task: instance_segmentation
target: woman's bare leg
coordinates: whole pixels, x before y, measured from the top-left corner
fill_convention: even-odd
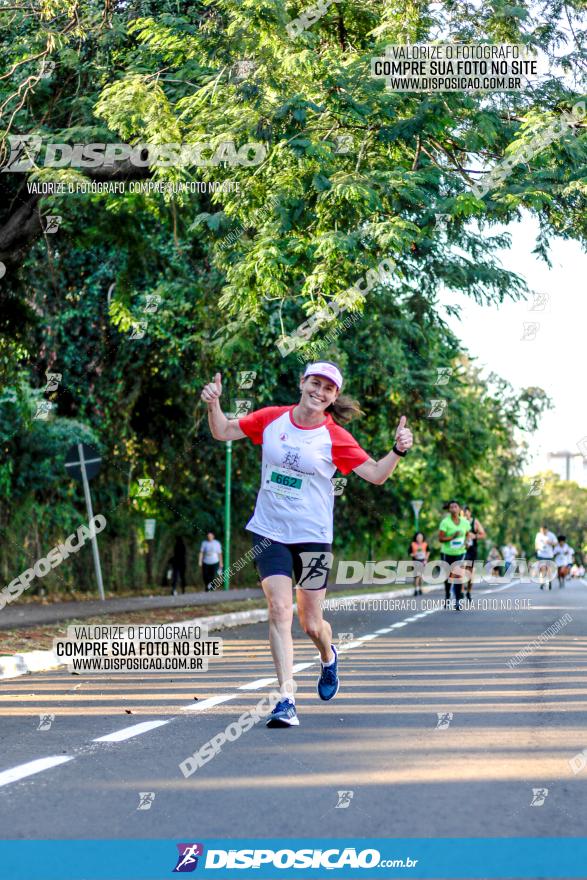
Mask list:
[[[268,602],[269,618],[269,635],[270,647],[276,671],[282,697],[294,698],[295,690],[295,685],[293,681],[293,644],[292,633],[293,611],[292,578],[282,575],[272,575],[262,580],[262,587]]]
[[[302,627],[318,649],[323,663],[327,664],[333,660],[334,656],[331,649],[332,641],[332,630],[330,625],[323,617],[321,604],[325,597],[326,589],[314,590],[307,590],[296,588],[297,598],[298,616]]]

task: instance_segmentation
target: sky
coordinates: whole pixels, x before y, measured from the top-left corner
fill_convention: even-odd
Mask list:
[[[500,305],[480,306],[464,294],[443,290],[438,297],[441,313],[453,331],[465,344],[478,366],[486,366],[486,372],[494,371],[509,381],[517,390],[529,386],[540,386],[553,399],[554,408],[543,415],[538,431],[533,435],[526,434],[532,456],[524,472],[531,475],[547,469],[559,470],[553,461],[548,462],[546,453],[567,450],[578,454],[577,442],[587,437],[587,397],[585,390],[587,339],[587,255],[576,241],[566,241],[558,237],[552,240],[550,255],[552,270],[532,252],[538,232],[538,222],[527,214],[522,221],[506,226],[492,227],[491,234],[506,231],[512,236],[511,248],[497,252],[502,265],[523,277],[532,293],[549,295],[518,302],[506,301]],[[581,456],[571,462],[571,478],[587,484],[587,469]],[[447,304],[457,304],[461,309],[460,319],[446,315],[443,306]],[[539,323],[535,330],[524,329],[524,323]],[[532,310],[533,305],[540,305],[546,299],[545,308]],[[536,338],[522,339],[525,334]]]

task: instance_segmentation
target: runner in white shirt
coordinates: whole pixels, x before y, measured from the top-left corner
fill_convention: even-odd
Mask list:
[[[510,542],[506,545],[502,547],[502,555],[505,563],[504,572],[504,576],[510,567],[517,557],[517,547]]]
[[[199,554],[198,563],[202,570],[202,575],[206,591],[211,591],[215,580],[219,573],[222,566],[222,547],[219,541],[215,539],[214,533],[210,532],[206,535],[206,540],[201,543]]]
[[[536,535],[535,542],[535,549],[538,560],[552,561],[554,556],[554,548],[557,542],[556,536],[551,532],[544,523],[540,528]],[[552,581],[549,577],[549,589],[552,589]],[[546,570],[546,565],[540,568],[541,573]],[[544,584],[541,582],[540,589],[544,589]]]
[[[330,362],[308,364],[300,381],[301,398],[298,404],[265,407],[239,419],[227,419],[221,410],[219,400],[222,390],[220,372],[202,391],[202,400],[208,405],[208,418],[213,438],[224,441],[247,438],[262,448],[261,485],[254,512],[246,527],[253,535],[257,566],[268,603],[270,644],[282,697],[266,722],[270,728],[299,725],[294,699],[292,622],[293,618],[292,571],[296,580],[299,622],[321,653],[322,669],[317,688],[321,700],[330,700],[338,693],[337,652],[332,643],[332,631],[329,623],[322,618],[322,607],[332,555],[331,551],[334,498],[331,480],[337,469],[345,475],[353,471],[367,481],[379,485],[383,484],[412,445],[412,434],[403,415],[396,430],[394,449],[378,461],[373,460],[340,424],[361,413],[357,403],[347,396],[340,396],[343,380],[339,367]]]
[[[566,579],[573,561],[574,551],[566,542],[566,535],[558,535],[558,542],[554,548],[554,560],[557,566],[558,574],[559,588],[564,587]]]

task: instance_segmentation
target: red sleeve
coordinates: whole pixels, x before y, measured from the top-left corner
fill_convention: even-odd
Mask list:
[[[370,458],[368,454],[358,443],[349,432],[335,423],[332,423],[327,426],[332,442],[332,459],[333,463],[342,474],[347,474]]]
[[[238,420],[239,426],[245,434],[254,444],[258,445],[262,444],[263,438],[263,432],[265,427],[290,408],[289,406],[270,406],[252,412]]]

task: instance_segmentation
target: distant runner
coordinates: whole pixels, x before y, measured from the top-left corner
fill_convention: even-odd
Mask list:
[[[504,568],[504,575],[506,575],[512,565],[515,561],[518,555],[518,552],[516,547],[511,541],[502,547],[502,555],[505,563]]]
[[[497,546],[492,546],[487,557],[487,564],[492,563],[491,570],[491,576],[497,578],[503,574],[503,559]]]
[[[536,535],[535,542],[535,548],[537,559],[552,562],[554,557],[554,548],[557,542],[556,536],[551,532],[544,523],[540,528]],[[552,589],[552,581],[549,575],[548,581],[549,589]],[[549,567],[541,566],[539,572],[543,572]],[[544,584],[540,583],[540,590],[544,589]]]
[[[566,579],[570,572],[570,568],[573,562],[574,550],[567,544],[565,535],[559,535],[557,541],[558,541],[554,549],[554,560],[557,567],[557,574],[560,588],[565,586]]]
[[[486,538],[486,533],[482,525],[476,517],[474,517],[470,507],[466,506],[463,510],[463,515],[470,521],[470,530],[466,540],[466,549],[465,560],[467,563],[467,568],[470,573],[465,588],[466,597],[469,604],[472,600],[471,595],[474,573],[474,564],[478,557],[478,540],[482,540]]]
[[[470,521],[461,514],[461,506],[457,500],[451,500],[448,505],[448,514],[441,521],[439,525],[439,540],[442,546],[441,559],[451,565],[465,560],[466,546],[466,539],[470,529]],[[466,569],[456,566],[445,582],[445,607],[450,607],[451,582],[454,586],[455,604],[455,610],[461,610],[461,599],[462,581],[466,573]]]
[[[417,532],[414,536],[410,546],[410,557],[416,562],[422,563],[422,569],[428,561],[430,554],[423,533]],[[422,575],[418,573],[415,577],[415,588],[414,595],[422,595]]]
[[[323,700],[331,700],[338,693],[337,652],[332,643],[332,631],[329,623],[322,618],[322,607],[332,555],[334,493],[331,479],[338,468],[344,475],[351,472],[376,485],[384,483],[414,442],[403,415],[396,430],[394,448],[378,461],[373,460],[342,425],[362,413],[356,401],[340,393],[344,379],[337,365],[331,362],[319,362],[307,365],[299,384],[301,396],[297,404],[265,407],[239,419],[227,419],[220,407],[221,373],[202,390],[202,400],[208,405],[208,418],[213,438],[224,441],[247,438],[262,448],[262,478],[254,513],[246,527],[252,534],[257,550],[256,562],[269,607],[269,640],[282,696],[267,721],[268,727],[287,727],[299,724],[294,697],[292,624],[293,614],[292,583],[296,582],[298,613],[301,625],[321,653],[321,674],[317,684],[318,695]],[[270,545],[262,547],[265,538]]]
[[[198,564],[202,570],[202,576],[206,591],[214,590],[212,584],[218,575],[219,571],[223,564],[222,553],[222,547],[219,541],[215,539],[214,533],[210,532],[206,535],[206,540],[201,542],[198,560]]]

